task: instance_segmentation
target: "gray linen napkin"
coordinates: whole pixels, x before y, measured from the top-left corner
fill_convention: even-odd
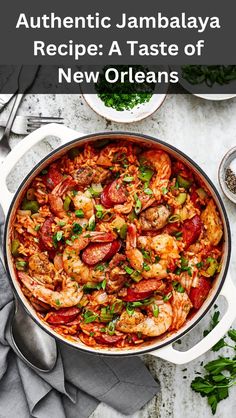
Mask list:
[[[159,390],[159,384],[153,379],[140,358],[121,357],[123,358],[97,356],[79,352],[63,344],[58,344],[59,354],[57,364],[51,373],[42,373],[36,372],[30,368],[17,357],[11,348],[12,343],[9,331],[9,319],[14,308],[13,295],[7,278],[0,262],[0,418],[25,418],[29,417],[44,418],[87,418],[95,409],[101,400],[126,415],[131,414],[138,410],[150,400]]]

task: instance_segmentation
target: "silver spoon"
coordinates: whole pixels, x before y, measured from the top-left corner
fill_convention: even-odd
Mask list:
[[[26,364],[38,371],[43,372],[48,372],[52,370],[57,360],[57,348],[55,339],[42,330],[26,313],[20,304],[15,299],[15,310],[11,325],[11,329],[10,330],[15,352]]]

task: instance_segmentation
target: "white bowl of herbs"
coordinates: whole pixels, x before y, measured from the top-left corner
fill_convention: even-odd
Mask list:
[[[128,82],[111,84],[106,81],[103,73],[101,73],[98,83],[94,84],[94,93],[90,94],[83,94],[84,99],[91,108],[95,112],[108,120],[119,123],[131,123],[141,121],[154,113],[162,104],[166,96],[166,92],[168,88],[168,84],[166,84],[164,93],[156,93],[157,87],[154,83],[152,84],[142,83],[142,85],[133,84]],[[148,68],[141,66],[134,66],[137,72],[139,70],[148,71]],[[121,66],[124,68],[129,66]],[[106,67],[104,67],[105,72]]]

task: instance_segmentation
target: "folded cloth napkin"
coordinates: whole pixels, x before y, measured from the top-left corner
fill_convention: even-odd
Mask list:
[[[11,348],[12,344],[9,330],[10,326],[10,320],[14,306],[12,291],[5,273],[0,262],[0,418],[25,418],[29,417],[46,418],[87,418],[95,409],[101,400],[125,415],[134,413],[147,403],[159,390],[159,385],[152,377],[139,357],[107,357],[87,354],[69,347],[64,344],[58,344],[59,355],[55,368],[49,373],[42,373],[34,371],[18,358]]]

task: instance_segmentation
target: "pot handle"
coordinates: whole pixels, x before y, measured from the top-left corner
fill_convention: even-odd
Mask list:
[[[197,358],[208,351],[210,349],[223,337],[228,330],[232,324],[236,316],[236,309],[235,305],[236,295],[236,288],[232,281],[230,274],[229,274],[222,289],[220,293],[226,300],[228,305],[226,311],[224,315],[220,321],[210,333],[194,346],[188,350],[183,352],[175,350],[172,344],[154,351],[149,354],[163,359],[179,365],[187,363]]]
[[[7,156],[3,162],[0,167],[1,176],[0,187],[1,191],[0,196],[0,203],[2,207],[5,216],[10,205],[13,195],[8,189],[6,183],[8,175],[23,155],[39,142],[46,138],[48,136],[53,136],[58,137],[61,141],[61,145],[65,144],[70,141],[78,138],[84,135],[63,125],[53,123],[44,126],[36,130],[27,136],[15,146],[11,152]]]

